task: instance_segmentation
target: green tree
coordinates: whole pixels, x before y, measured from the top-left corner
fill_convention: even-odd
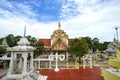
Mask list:
[[[31,37],[30,44],[31,46],[35,46],[35,45],[37,41],[38,40],[34,37]]]
[[[35,47],[37,40],[36,38],[29,35],[27,36],[26,37],[30,43],[30,45]]]
[[[90,50],[92,47],[92,39],[91,38],[87,36],[88,37],[82,37],[82,39],[83,39],[88,43],[89,47]]]
[[[106,50],[108,46],[108,44],[111,42],[102,42],[104,43],[99,43],[98,49],[101,51]]]
[[[15,42],[17,43],[22,37],[23,36],[17,35],[19,36],[15,36]]]
[[[17,44],[17,43],[13,34],[9,34],[6,38],[7,42],[10,47],[16,46]]]
[[[89,50],[87,42],[83,39],[79,39],[77,38],[73,40],[70,44],[70,54],[71,54],[75,56],[79,59],[79,64],[81,61],[81,57],[85,54],[87,54]]]
[[[4,39],[5,38],[0,38],[0,45],[1,45]]]
[[[31,36],[29,35],[25,37],[28,39],[29,42],[31,40]]]
[[[1,56],[6,53],[6,48],[1,46],[0,47],[0,56]]]
[[[43,53],[44,47],[44,43],[41,41],[37,41],[36,46],[35,54],[34,57],[36,57]]]

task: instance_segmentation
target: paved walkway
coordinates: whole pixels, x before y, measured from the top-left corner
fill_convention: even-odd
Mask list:
[[[92,69],[91,70],[88,66],[86,69],[84,69],[81,67],[78,69],[60,69],[60,71],[58,72],[54,72],[54,70],[52,69],[39,69],[40,73],[43,75],[47,75],[48,77],[48,79],[46,80],[103,80],[103,79],[100,75],[100,70],[101,72],[100,67],[95,67]]]

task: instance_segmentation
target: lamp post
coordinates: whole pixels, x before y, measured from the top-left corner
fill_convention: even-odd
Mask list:
[[[119,42],[118,33],[118,28],[120,28],[120,27],[116,26],[115,27],[117,39],[117,46]]]
[[[65,55],[59,54],[61,55],[58,55],[57,51],[55,55],[51,54],[50,57],[50,58],[53,62],[54,58],[56,61],[56,65],[54,71],[57,72],[59,71],[58,64],[58,58],[61,62],[62,61],[65,59]]]

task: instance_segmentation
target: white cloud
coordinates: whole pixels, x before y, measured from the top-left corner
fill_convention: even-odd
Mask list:
[[[101,0],[75,0],[75,4],[73,5],[73,2],[72,4],[68,2],[64,7],[66,7],[61,10],[67,12],[66,16],[63,11],[63,14],[65,17],[65,21],[64,19],[63,24],[65,24],[65,28],[70,34],[71,37],[74,37],[75,35],[71,35],[72,34],[76,34],[76,35],[76,37],[83,36],[98,37],[101,41],[105,41],[109,40],[109,41],[113,39],[115,33],[114,28],[115,24],[116,25],[120,26],[120,14],[119,16],[120,11],[119,6],[120,8],[120,1],[118,0],[108,0],[104,2],[101,2]],[[76,6],[77,4],[76,12],[80,12],[78,13],[74,16],[72,15],[73,16],[68,16],[70,13],[70,15],[73,14],[69,12],[71,8],[67,7],[67,5]],[[69,31],[68,29],[69,26]]]
[[[115,25],[120,26],[120,14],[119,16],[120,11],[119,6],[120,8],[120,1],[118,0],[105,0],[105,2],[101,2],[101,0],[70,0],[66,4],[64,4],[61,10],[61,16],[59,17],[63,18],[61,20],[62,29],[68,34],[70,38],[79,37],[89,36],[93,38],[96,37],[100,39],[100,41],[109,41],[113,39],[115,32],[114,27]],[[16,8],[12,5],[14,4],[8,2],[7,4],[5,3],[1,5],[5,5],[9,4],[8,8],[15,10],[14,12],[10,12],[10,11],[6,9],[0,8],[0,35],[1,33],[0,37],[3,37],[11,33],[17,35],[23,35],[24,26],[26,25],[27,27],[27,35],[35,36],[37,38],[50,38],[50,36],[53,32],[53,31],[57,29],[58,24],[59,23],[55,21],[49,22],[41,22],[37,20],[35,19],[37,18],[29,18],[32,16],[36,16],[34,10],[32,10],[30,5],[24,5],[20,3],[21,4],[15,4]],[[3,1],[5,0],[1,0]],[[43,15],[42,17],[44,17]]]

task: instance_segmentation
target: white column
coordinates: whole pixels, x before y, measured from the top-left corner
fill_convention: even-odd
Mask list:
[[[14,60],[16,60],[16,57],[17,53],[13,53]]]
[[[13,57],[13,52],[11,52],[11,58],[9,68],[8,74],[12,72],[13,70],[13,66],[14,68],[13,64],[13,60],[14,62]]]
[[[66,52],[66,59],[68,62],[68,52]]]
[[[35,61],[34,64],[34,68],[37,69],[38,68],[37,61]]]
[[[19,64],[18,69],[22,68],[22,57],[20,55]]]
[[[40,61],[38,61],[38,68],[40,68]]]
[[[90,55],[89,61],[90,60],[89,64],[90,62],[90,68],[92,68],[92,58]]]
[[[30,68],[33,69],[34,69],[33,60],[33,53],[34,52],[30,53]]]
[[[56,62],[55,71],[58,72],[59,71],[58,64],[58,53],[56,53],[55,56]]]
[[[49,60],[49,68],[51,68],[51,60]]]
[[[22,73],[26,73],[27,71],[27,60],[28,54],[27,53],[23,53],[22,56],[24,60],[23,61],[23,68]]]
[[[83,68],[84,70],[86,65],[84,55],[83,57]]]
[[[14,52],[13,54],[14,58],[14,69],[17,69],[18,68],[17,59],[17,53]]]
[[[51,51],[50,55],[52,55],[50,58],[49,56],[49,67],[50,69],[52,65],[51,64],[51,60],[52,62],[51,58],[55,58],[53,56]]]

